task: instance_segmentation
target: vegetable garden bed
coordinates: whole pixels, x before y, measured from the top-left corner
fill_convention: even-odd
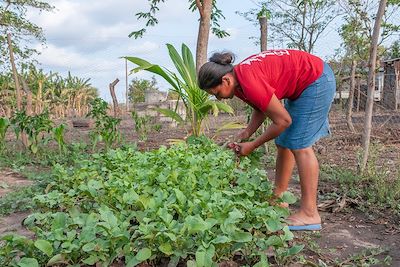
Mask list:
[[[281,262],[300,251],[303,246],[291,246],[289,241],[294,238],[283,222],[288,213],[287,209],[270,204],[273,198],[272,186],[264,171],[255,167],[255,162],[247,158],[237,162],[233,153],[216,145],[205,137],[168,148],[164,147],[148,152],[141,152],[129,147],[113,150],[103,154],[95,154],[89,159],[69,168],[57,166],[54,172],[54,181],[48,187],[44,195],[37,196],[35,200],[41,207],[39,211],[29,216],[23,223],[36,234],[34,240],[13,234],[4,236],[0,250],[0,266],[70,265],[77,266],[99,264],[106,266],[117,263],[133,266],[145,262],[153,266],[161,266],[162,262],[171,266],[215,266],[224,261],[235,259],[244,265],[267,266],[269,261]],[[292,195],[285,195],[281,201],[293,202]],[[267,258],[266,250],[272,251]]]

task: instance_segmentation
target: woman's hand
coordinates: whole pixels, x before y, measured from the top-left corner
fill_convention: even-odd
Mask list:
[[[246,156],[248,155],[256,149],[254,142],[244,142],[242,143],[237,143],[235,149],[235,153],[239,156]]]
[[[234,137],[234,141],[237,142],[241,141],[242,140],[248,139],[250,136],[249,132],[246,127],[246,129],[244,129],[238,132]]]

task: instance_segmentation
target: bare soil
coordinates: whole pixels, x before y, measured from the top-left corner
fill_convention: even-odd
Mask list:
[[[0,198],[12,191],[15,190],[20,187],[32,185],[33,181],[29,180],[17,173],[13,171],[8,169],[3,169],[5,170],[0,170]]]
[[[382,258],[388,255],[392,257],[391,266],[400,266],[400,223],[399,217],[387,212],[378,214],[362,212],[352,207],[356,206],[350,200],[338,199],[320,201],[320,209],[324,228],[318,233],[295,233],[296,240],[306,244],[305,253],[307,258],[314,262],[318,262],[318,259],[332,263],[335,259],[339,262],[345,261],[352,255],[359,254],[366,249],[381,248],[387,251],[378,257]],[[331,166],[338,166],[355,170],[357,166],[357,154],[360,150],[361,144],[362,123],[361,119],[355,119],[355,126],[358,133],[348,131],[344,117],[339,113],[331,112],[331,124],[332,136],[322,140],[315,145],[316,154],[321,164],[327,164]],[[379,121],[373,127],[373,142],[381,144],[377,164],[388,166],[389,175],[398,175],[398,168],[400,161],[400,122],[390,121],[385,116],[385,120]],[[133,129],[133,122],[129,119],[124,119],[120,127],[122,131],[125,142],[137,142],[139,149],[146,150],[157,148],[161,145],[168,145],[168,139],[175,139],[184,138],[190,133],[186,129],[162,127],[160,131],[149,134],[147,142],[138,142],[137,136]],[[0,219],[0,236],[6,232],[11,231],[27,235],[32,234],[21,226],[21,222],[29,213],[16,213]],[[30,182],[3,169],[0,173],[0,180],[10,185],[10,189],[16,186],[30,185]],[[89,129],[76,129],[69,124],[67,135],[67,140],[82,141],[87,142]],[[211,133],[226,122],[234,121],[245,122],[245,116],[236,117],[220,116],[217,120],[211,119],[208,124]],[[293,180],[290,185],[290,191],[300,196],[300,186],[297,180]],[[320,195],[324,193],[334,186],[326,181],[320,181]],[[215,139],[218,141],[226,140],[236,131],[227,131]],[[11,190],[0,188],[0,197]],[[273,178],[273,170],[269,168],[268,172]],[[290,210],[294,210],[297,208],[295,204]],[[312,246],[314,242],[318,247]]]

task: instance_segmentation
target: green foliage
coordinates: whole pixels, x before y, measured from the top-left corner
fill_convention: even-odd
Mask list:
[[[66,126],[64,124],[60,124],[58,127],[54,128],[53,127],[52,134],[53,132],[53,137],[56,141],[58,145],[60,154],[65,153],[67,148],[66,145],[64,138],[64,131]]]
[[[98,142],[104,141],[106,148],[107,149],[111,148],[112,145],[120,140],[120,133],[118,130],[118,126],[121,121],[121,118],[115,118],[111,116],[107,115],[108,104],[100,98],[96,98],[91,101],[91,110],[87,116],[95,120],[95,128],[90,134],[92,141],[93,145],[93,149],[95,148]]]
[[[14,129],[15,135],[19,138],[21,134],[27,134],[28,143],[27,145],[29,149],[33,154],[37,154],[43,144],[46,140],[44,138],[44,134],[50,132],[53,126],[53,122],[49,119],[49,113],[47,110],[40,114],[31,116],[26,114],[24,110],[22,111],[17,111],[11,119],[11,124]]]
[[[386,57],[387,59],[391,59],[400,58],[400,41],[395,41],[389,48],[387,52],[386,53]]]
[[[21,169],[19,173],[28,179],[34,181],[34,185],[14,188],[12,188],[13,190],[0,198],[0,216],[8,215],[12,213],[35,209],[37,207],[36,203],[31,200],[38,195],[43,194],[47,185],[50,181],[51,177],[49,171],[43,172],[34,171],[31,169]]]
[[[154,76],[151,79],[151,80],[135,78],[130,82],[128,96],[130,103],[138,103],[145,102],[145,91],[149,90],[154,91],[158,91],[157,84],[157,82]]]
[[[8,193],[8,194],[0,198],[0,215],[2,216],[10,214],[14,212],[29,210],[34,209],[36,206],[32,200],[36,195],[44,193],[44,189],[40,187],[36,186],[28,186],[30,187],[25,187],[16,191]]]
[[[339,16],[339,12],[337,2],[332,0],[308,1],[299,0],[282,1],[284,0],[274,1],[269,0],[265,1],[259,1],[259,3],[263,8],[265,13],[271,10],[269,22],[270,35],[269,39],[285,44],[285,46],[309,52],[312,52],[317,41],[332,22]],[[265,10],[267,6],[269,10]]]
[[[213,101],[208,93],[198,87],[197,80],[196,70],[192,54],[189,48],[184,44],[182,44],[182,50],[180,55],[172,45],[168,44],[167,45],[170,57],[178,73],[175,73],[167,69],[162,68],[158,65],[150,63],[145,60],[135,57],[126,57],[126,59],[137,65],[132,71],[137,72],[141,70],[145,70],[161,76],[172,86],[172,90],[179,94],[179,97],[183,102],[186,108],[187,120],[190,121],[193,135],[198,136],[202,133],[202,122],[212,111],[216,116],[220,110],[231,113],[233,113],[232,108],[226,104],[218,101]],[[184,121],[176,111],[167,111],[169,112],[164,114],[170,114],[170,117],[178,121]]]
[[[374,23],[378,2],[361,0],[363,1],[349,1],[343,7],[345,15],[344,16],[344,23],[341,27],[339,33],[343,40],[342,46],[345,51],[344,59],[348,58],[357,60],[363,64],[366,68],[369,57],[369,53]],[[380,57],[384,52],[383,47],[379,47],[385,40],[400,30],[400,26],[398,22],[395,18],[399,16],[399,6],[395,2],[388,2],[388,4],[381,25],[382,30],[380,35],[378,47],[379,48],[378,53]]]
[[[28,12],[34,10],[41,12],[44,11],[51,11],[54,7],[44,1],[30,0],[22,0],[18,1],[0,1],[0,30],[2,34],[0,37],[0,70],[9,69],[9,55],[6,35],[3,33],[11,33],[15,56],[18,64],[23,62],[17,59],[23,59],[25,64],[32,55],[37,53],[37,51],[31,47],[25,45],[30,41],[35,39],[44,44],[45,39],[41,28],[29,20]]]
[[[217,1],[212,1],[211,20],[211,29],[214,34],[219,38],[221,38],[229,36],[229,33],[221,29],[219,22],[222,19],[226,19],[223,15],[221,10],[217,6]],[[155,15],[159,10],[158,4],[165,2],[167,0],[150,0],[149,3],[150,7],[148,12],[139,12],[135,14],[138,20],[144,19],[148,21],[146,21],[145,27],[154,26],[158,24],[158,20]],[[141,30],[134,31],[129,34],[129,37],[133,37],[136,39],[143,37],[144,33],[146,32],[146,28],[139,29]],[[196,1],[190,0],[189,8],[193,13],[197,8]]]
[[[47,109],[50,113],[59,118],[70,115],[77,116],[82,116],[86,114],[89,101],[97,96],[97,89],[90,84],[90,79],[86,79],[74,76],[70,73],[65,77],[53,72],[46,73],[42,69],[38,69],[31,64],[22,68],[21,73],[21,78],[28,86],[32,94],[33,110],[34,114],[39,114]],[[15,85],[10,72],[0,73],[0,113],[8,110],[12,111],[16,109],[15,89]]]
[[[7,131],[8,128],[10,124],[9,120],[6,118],[1,117],[0,120],[0,152],[1,154],[4,149],[5,145],[5,138]]]
[[[15,255],[23,255],[37,260],[40,265],[44,265],[55,259],[70,265],[97,264],[109,265],[117,261],[122,261],[128,266],[134,266],[145,261],[157,265],[162,258],[170,258],[170,264],[187,261],[188,266],[215,266],[219,262],[238,254],[250,265],[260,261],[268,264],[268,259],[260,254],[269,248],[275,251],[277,259],[299,251],[297,247],[289,247],[288,242],[294,238],[282,221],[288,214],[288,210],[277,206],[270,206],[269,201],[273,196],[272,186],[264,171],[251,167],[251,161],[246,158],[237,163],[233,152],[222,148],[203,137],[190,141],[194,144],[182,144],[168,148],[162,147],[156,151],[140,152],[130,148],[111,150],[104,154],[97,154],[73,168],[56,167],[54,181],[49,185],[45,194],[36,196],[35,201],[41,208],[25,220],[25,225],[35,232],[36,242],[13,235],[5,237],[0,246],[0,265],[5,266],[15,264],[17,259]]]
[[[367,172],[363,175],[358,174],[354,171],[337,167],[334,168],[326,166],[322,166],[322,177],[328,179],[337,183],[337,185],[344,196],[347,196],[353,199],[358,199],[363,201],[357,201],[360,209],[373,211],[374,210],[390,210],[399,215],[400,215],[400,173],[397,173],[397,176],[389,178],[388,175],[388,169],[384,168],[379,168],[378,171],[373,173]]]
[[[148,115],[140,116],[134,111],[131,111],[131,116],[134,121],[134,128],[138,136],[139,140],[143,141],[147,141],[148,134],[153,128],[154,130],[153,123],[154,119]]]

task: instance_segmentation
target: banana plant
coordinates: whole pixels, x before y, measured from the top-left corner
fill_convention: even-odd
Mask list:
[[[3,118],[4,117],[0,118],[0,153],[2,152],[5,146],[4,147],[6,133],[8,128],[10,124],[9,120],[5,117]]]
[[[66,127],[65,124],[61,124],[57,127],[52,129],[53,137],[56,142],[57,142],[59,149],[59,153],[61,154],[66,152],[66,143],[64,139],[64,132]]]
[[[192,129],[192,133],[195,137],[201,135],[203,131],[202,122],[208,117],[211,111],[216,117],[221,110],[229,113],[233,113],[233,109],[225,103],[213,100],[209,94],[199,88],[197,81],[196,69],[192,53],[188,47],[183,43],[181,49],[181,55],[171,44],[167,44],[167,46],[170,58],[176,68],[176,72],[167,69],[156,64],[151,63],[143,59],[136,57],[124,57],[137,66],[130,72],[133,73],[143,70],[151,72],[160,76],[166,80],[172,87],[172,91],[176,92],[179,96],[178,101],[181,100],[183,102],[186,109],[186,119],[183,119],[175,110],[165,109],[156,109],[161,113],[175,120],[179,123],[189,121]]]

